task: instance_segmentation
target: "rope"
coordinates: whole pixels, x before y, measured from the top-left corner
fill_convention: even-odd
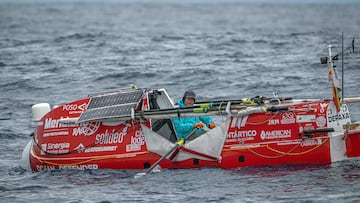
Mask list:
[[[59,160],[68,160],[81,159],[85,159],[88,157],[84,157],[66,158],[43,158],[36,155],[35,154],[32,148],[31,153],[31,155],[39,161],[39,162],[51,165],[62,166],[69,166],[78,165],[91,162],[92,161],[100,160],[109,159],[123,158],[134,157],[138,155],[149,153],[150,152],[140,152],[128,154],[124,154],[110,155],[102,156],[91,158],[87,160],[76,162],[68,164],[61,164],[49,161],[44,160],[46,159]]]
[[[316,145],[316,146],[308,150],[303,152],[293,153],[292,152],[299,147],[301,143],[298,144],[293,148],[286,152],[284,152],[274,149],[269,146],[269,143],[258,146],[253,146],[245,148],[240,148],[242,149],[237,148],[225,149],[222,151],[228,151],[243,150],[247,150],[256,155],[265,158],[279,158],[287,155],[292,156],[297,156],[306,154],[311,152],[322,146],[324,144],[330,139],[328,138],[326,138],[320,145]],[[273,152],[280,154],[276,156],[270,156],[261,154],[252,150],[254,148],[265,148]]]

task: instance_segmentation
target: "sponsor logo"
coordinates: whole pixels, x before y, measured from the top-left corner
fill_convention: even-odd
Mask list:
[[[300,115],[296,116],[296,122],[299,123],[315,122],[316,122],[316,120],[315,115]]]
[[[332,122],[338,121],[341,120],[349,119],[350,117],[348,112],[340,112],[339,114],[333,115],[329,115],[328,118],[329,123]]]
[[[45,154],[45,152],[53,154],[61,154],[68,153],[69,151],[70,145],[71,144],[67,142],[63,142],[61,143],[49,143],[41,144],[41,154]]]
[[[320,111],[320,113],[324,113],[325,112],[325,108],[330,104],[328,103],[320,103],[320,108],[321,106]]]
[[[124,136],[128,133],[124,132],[116,132],[114,129],[110,134],[107,128],[105,132],[100,134],[96,134],[96,139],[95,144],[109,144],[122,143],[124,140]]]
[[[141,150],[141,146],[145,144],[145,138],[140,131],[136,131],[135,136],[131,136],[131,143],[127,145],[126,146],[126,152],[134,151],[138,151]]]
[[[238,131],[235,130],[234,132],[229,132],[227,138],[226,142],[243,142],[247,141],[254,140],[257,134],[257,132],[256,130]]]
[[[282,114],[281,124],[291,124],[295,123],[296,120],[293,112],[286,112]]]
[[[78,111],[78,110],[82,111],[86,110],[87,106],[87,103],[84,103],[80,105],[74,104],[69,104],[63,105],[63,111]]]
[[[74,149],[76,150],[80,153],[81,152],[89,153],[94,152],[101,152],[116,151],[116,150],[118,146],[105,146],[91,147],[85,148],[83,144],[81,143]]]
[[[137,144],[129,144],[127,145],[126,146],[126,152],[137,151],[141,150],[141,145]]]
[[[322,144],[322,140],[320,139],[307,139],[303,140],[300,144],[300,146],[304,147],[305,146],[313,146],[320,145]]]
[[[268,131],[262,130],[260,134],[260,138],[263,140],[270,139],[287,138],[291,137],[291,131],[290,129],[288,130],[276,130]]]
[[[82,135],[86,136],[90,136],[94,134],[99,128],[100,126],[100,122],[96,122],[94,123],[83,123],[82,126],[78,127],[73,129],[73,131],[72,135],[75,136]]]
[[[60,128],[62,127],[62,123],[60,123],[60,120],[49,118],[48,117],[45,121],[44,129],[46,130],[47,129],[55,129]]]
[[[228,137],[229,138],[231,139],[236,138],[254,137],[258,134],[257,133],[256,130],[248,130],[246,131],[239,131],[229,132]]]
[[[268,121],[268,125],[275,125],[280,124],[280,120],[278,119],[272,119]]]
[[[243,117],[239,117],[235,119],[236,118],[233,118],[231,124],[231,128],[237,127],[239,129],[242,127],[244,127],[247,121],[248,117],[249,116],[241,116]]]
[[[67,131],[57,131],[53,132],[49,132],[43,133],[43,137],[47,137],[58,136],[65,136],[69,135],[69,132]]]
[[[73,149],[76,150],[79,152],[81,152],[85,150],[86,149],[84,145],[81,143],[75,148]]]
[[[44,130],[55,129],[71,127],[86,127],[91,124],[87,123],[89,122],[79,123],[75,123],[77,124],[71,123],[61,123],[59,120],[63,118],[58,119],[49,118],[45,119],[45,121]],[[98,124],[94,124],[92,125],[96,125]]]
[[[110,134],[107,128],[104,133],[98,134],[96,134],[96,139],[95,144],[107,144],[122,143],[124,140],[124,136],[126,136],[127,132],[129,126],[132,126],[130,125],[126,125],[122,130],[121,132],[118,132],[114,130],[113,129],[111,133]]]
[[[326,118],[324,116],[320,116],[316,118],[316,123],[318,127],[324,127],[326,124]]]

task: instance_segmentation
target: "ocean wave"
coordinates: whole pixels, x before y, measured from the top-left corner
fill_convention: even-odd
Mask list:
[[[96,39],[105,37],[107,36],[103,33],[75,33],[73,34],[68,35],[64,36],[61,36],[54,39],[54,42],[57,43],[62,43],[66,41],[87,40],[96,40]]]
[[[178,41],[185,40],[185,37],[181,36],[173,35],[162,35],[158,36],[152,37],[152,41],[155,42],[159,42],[171,40],[169,41]]]

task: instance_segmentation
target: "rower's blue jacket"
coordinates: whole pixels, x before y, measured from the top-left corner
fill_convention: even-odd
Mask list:
[[[196,123],[203,122],[206,126],[210,126],[208,125],[215,122],[208,116],[202,116],[200,117],[192,117],[174,118],[172,119],[176,132],[178,139],[179,139],[186,137],[194,128],[194,126]],[[182,100],[179,100],[178,103],[179,107],[181,108],[186,107]],[[201,129],[197,129],[195,133],[196,135],[200,134],[205,130]]]

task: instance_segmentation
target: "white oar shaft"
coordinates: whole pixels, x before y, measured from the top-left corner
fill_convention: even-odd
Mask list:
[[[360,97],[355,97],[353,98],[345,98],[342,100],[346,103],[359,103],[360,101]]]

